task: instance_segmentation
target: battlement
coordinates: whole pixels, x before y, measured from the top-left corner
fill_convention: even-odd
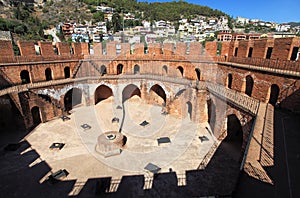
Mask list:
[[[300,51],[300,37],[293,37],[291,38],[265,39],[255,40],[248,40],[225,42],[213,42],[199,43],[185,43],[181,42],[175,43],[167,43],[161,44],[157,43],[146,46],[142,43],[131,45],[127,43],[110,42],[105,44],[101,43],[96,43],[92,46],[86,43],[73,43],[70,45],[67,43],[57,43],[54,45],[50,42],[41,42],[36,43],[29,41],[21,41],[16,44],[20,52],[20,56],[15,56],[11,41],[0,41],[1,52],[0,57],[0,63],[4,63],[27,62],[28,58],[32,61],[55,60],[67,59],[72,57],[83,58],[86,56],[99,58],[104,56],[115,57],[122,55],[127,56],[155,56],[158,58],[173,56],[182,56],[187,58],[191,57],[194,59],[207,59],[218,56],[231,56],[245,58],[256,58],[269,59],[290,60],[294,61],[298,60],[298,54]]]

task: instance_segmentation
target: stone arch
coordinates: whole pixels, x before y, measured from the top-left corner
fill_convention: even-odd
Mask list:
[[[177,75],[181,77],[183,77],[184,73],[184,70],[182,66],[178,66],[176,70],[177,70]]]
[[[105,65],[101,65],[100,69],[101,75],[102,76],[106,75],[107,73],[107,69]]]
[[[227,77],[226,85],[227,83],[227,88],[231,89],[232,87],[232,79],[233,81],[232,75],[230,72]]]
[[[162,68],[162,74],[166,76],[168,75],[168,68],[165,64]]]
[[[213,133],[214,133],[216,121],[216,106],[214,102],[210,97],[207,101],[207,108],[208,118],[208,122]]]
[[[64,106],[66,111],[69,111],[70,110],[75,106],[82,103],[82,91],[79,89],[77,88],[73,88],[68,91],[67,92],[64,97]]]
[[[186,101],[187,107],[187,111],[189,119],[192,120],[192,104],[189,100],[187,103]]]
[[[140,90],[137,86],[133,84],[130,84],[128,85],[123,89],[122,94],[122,103],[123,103],[127,100],[136,95],[137,97],[138,95],[141,99],[141,94]]]
[[[166,103],[166,94],[164,90],[160,85],[156,84],[154,85],[150,88],[150,98],[155,101],[156,101],[156,103],[165,105]]]
[[[31,82],[29,72],[26,70],[22,70],[20,73],[21,82],[22,84],[26,84]]]
[[[227,141],[234,142],[238,144],[239,146],[239,148],[241,148],[243,141],[243,131],[242,126],[239,119],[238,118],[235,114],[230,114],[228,115],[227,116],[227,135],[225,139],[223,140]]]
[[[140,74],[140,66],[139,65],[135,65],[134,68],[134,74]]]
[[[46,81],[49,81],[53,79],[52,76],[52,72],[51,68],[46,68],[45,71],[45,77]]]
[[[97,87],[94,94],[95,101],[95,105],[100,102],[114,95],[113,94],[113,93],[111,88],[105,85],[101,85]]]
[[[182,95],[186,90],[187,89],[183,89],[179,90],[175,95],[175,99],[176,98]]]
[[[31,108],[31,113],[34,127],[35,126],[36,126],[42,122],[40,108],[37,106],[35,106]]]
[[[198,68],[195,69],[196,75],[196,79],[200,81],[201,79],[201,70]]]
[[[118,75],[123,73],[123,65],[122,64],[118,64],[117,67],[117,75]]]
[[[38,94],[39,97],[46,101],[51,103],[52,101],[50,96],[43,94]]]
[[[70,67],[66,66],[64,69],[64,77],[66,78],[70,78],[71,74]]]
[[[269,91],[270,95],[269,93],[269,103],[273,105],[274,106],[276,105],[280,90],[279,86],[276,84],[272,84]]]
[[[253,88],[254,82],[253,78],[249,75],[246,76],[246,81],[245,94],[246,94],[251,97]]]

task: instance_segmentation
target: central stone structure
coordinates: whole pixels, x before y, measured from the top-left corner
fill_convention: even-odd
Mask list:
[[[96,148],[95,148],[97,152],[105,157],[109,157],[115,155],[119,155],[121,152],[121,150],[126,143],[127,137],[120,133],[121,132],[113,131],[108,131],[110,132],[106,132],[98,136]]]

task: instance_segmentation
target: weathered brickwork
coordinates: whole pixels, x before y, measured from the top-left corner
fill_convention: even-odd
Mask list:
[[[43,56],[51,56],[55,55],[55,54],[52,43],[50,42],[40,42],[39,40],[38,45],[40,48],[40,54]]]
[[[2,57],[8,57],[6,56],[12,57],[14,56],[13,47],[11,41],[1,40],[0,41],[0,51],[1,49],[0,58],[0,62]]]
[[[34,42],[26,41],[18,41],[18,45],[20,52],[21,56],[35,56],[37,55],[35,49],[34,44],[35,46]]]
[[[217,52],[217,42],[207,42],[206,41],[205,46],[206,55],[211,55],[209,56],[215,57]]]
[[[70,46],[66,43],[56,43],[58,55],[55,54],[52,43],[46,42],[38,42],[41,54],[37,56],[33,42],[17,42],[22,56],[14,56],[12,44],[2,41],[1,42],[5,48],[0,56],[1,64],[1,86],[5,87],[22,83],[21,71],[28,72],[29,83],[43,82],[47,80],[57,80],[71,77],[77,66],[81,65],[75,77],[85,77],[89,76],[98,77],[103,75],[100,70],[102,66],[106,68],[105,75],[139,74],[150,74],[195,80],[209,81],[227,86],[231,85],[231,89],[239,91],[265,102],[271,102],[289,110],[300,109],[299,100],[300,96],[299,92],[300,84],[298,78],[240,68],[234,64],[230,65],[217,64],[212,58],[216,57],[217,47],[217,42],[206,42],[205,49],[205,54],[202,54],[202,43],[189,43],[189,54],[186,53],[188,48],[186,43],[177,43],[175,49],[173,43],[166,43],[162,46],[158,44],[148,44],[148,54],[145,54],[144,44],[135,44],[132,52],[130,44],[120,44],[116,42],[106,43],[106,56],[102,52],[102,44],[93,44],[94,55],[89,54],[89,45],[85,43],[72,43],[74,57],[70,53]],[[261,40],[222,42],[221,56],[229,57],[235,55],[235,49],[238,49],[236,54],[237,58],[245,58],[249,56],[249,49],[252,48],[251,57],[265,59],[269,50],[269,58],[283,61],[291,59],[292,54],[300,45],[300,38],[289,38],[285,39],[265,39]],[[30,127],[33,123],[30,110],[37,105],[41,111],[41,120],[45,121],[62,113],[62,109],[57,109],[53,104],[34,94],[29,94],[30,101],[25,104],[27,95],[22,95],[19,103],[24,106],[23,113],[26,114],[25,125]],[[191,118],[196,121],[208,121],[206,103],[207,93],[195,92],[196,98],[192,103],[193,109]],[[169,111],[182,116],[187,110],[188,105],[180,110],[174,108],[183,102],[173,97],[176,93],[166,99]],[[148,87],[143,83],[140,87],[141,96],[154,103],[162,103],[155,92],[147,93]],[[93,99],[85,95],[85,104],[93,104]],[[57,103],[64,109],[64,94]],[[90,58],[80,63],[79,59],[84,56]],[[65,55],[69,59],[59,59]],[[218,131],[220,132],[223,127],[221,124]],[[56,85],[55,89],[63,88]],[[118,83],[112,80],[108,83]],[[118,59],[119,54],[122,58]],[[216,101],[214,105],[218,105]]]
[[[58,54],[61,55],[70,55],[70,47],[68,43],[58,42],[60,43],[56,43],[56,46],[58,50]]]

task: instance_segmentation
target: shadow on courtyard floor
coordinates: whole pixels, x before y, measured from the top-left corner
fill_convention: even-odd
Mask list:
[[[297,130],[300,128],[299,115],[293,115],[275,110],[275,117],[274,136],[275,142],[274,159],[275,165],[271,167],[264,167],[274,182],[274,186],[249,177],[245,172],[239,173],[239,163],[232,149],[232,144],[224,141],[219,147],[212,159],[204,170],[188,170],[184,176],[179,178],[175,172],[156,174],[152,181],[148,181],[143,175],[124,176],[120,181],[115,181],[110,178],[91,178],[81,186],[78,194],[72,197],[190,197],[209,196],[213,195],[221,197],[300,197],[300,191],[297,187],[297,182],[300,175],[299,145],[300,136]],[[76,180],[69,180],[67,178],[60,182],[53,184],[43,180],[47,176],[51,174],[52,169],[46,162],[41,160],[39,154],[31,146],[27,141],[23,141],[16,146],[6,147],[2,146],[0,149],[0,193],[6,197],[68,197],[70,193],[75,188]],[[152,183],[148,189],[143,188],[147,186],[147,182]]]
[[[300,197],[299,181],[300,177],[300,169],[299,171],[300,163],[300,132],[299,134],[300,125],[299,121],[300,119],[300,115],[293,114],[289,112],[275,110],[274,119],[274,165],[269,167],[263,166],[269,176],[273,181],[274,184],[268,184],[255,179],[249,176],[244,172],[242,172],[240,178],[235,195],[235,197],[252,198],[253,197]]]
[[[80,192],[73,197],[193,197],[215,195],[230,196],[235,187],[239,172],[239,164],[234,158],[230,152],[231,149],[229,143],[222,143],[216,152],[213,158],[208,165],[205,170],[193,170],[187,171],[183,178],[178,178],[175,172],[156,174],[152,181],[148,181],[152,184],[149,189],[144,190],[145,182],[144,175],[139,175],[125,176],[119,181],[114,181],[110,178],[91,178],[84,184],[82,184]],[[76,180],[66,180],[53,184],[43,180],[52,173],[51,168],[46,162],[41,160],[39,155],[36,151],[32,149],[30,144],[26,141],[21,141],[18,146],[4,147],[1,148],[0,157],[0,177],[1,175],[0,188],[1,194],[7,197],[67,197],[75,186]],[[182,181],[185,185],[178,186]]]

